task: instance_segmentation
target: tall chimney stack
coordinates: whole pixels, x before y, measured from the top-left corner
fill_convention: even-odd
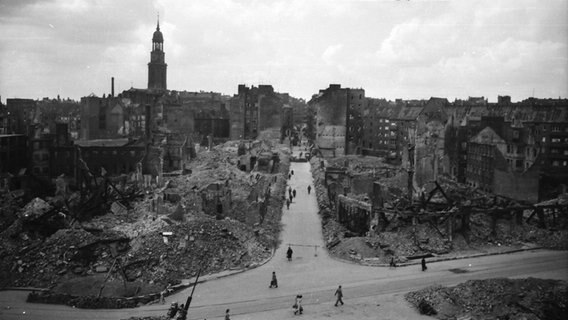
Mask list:
[[[114,97],[114,77],[111,77],[111,97]]]

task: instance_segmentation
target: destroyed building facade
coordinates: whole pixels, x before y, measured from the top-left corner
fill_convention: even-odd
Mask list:
[[[309,120],[314,122],[313,127],[315,131],[315,144],[321,153],[325,156],[329,156],[333,157],[357,153],[360,149],[361,137],[363,124],[362,115],[367,101],[365,97],[365,91],[361,89],[341,88],[340,84],[331,84],[327,89],[321,89],[318,94],[314,95],[308,103],[314,111],[313,119]]]
[[[230,136],[232,140],[247,139],[256,139],[261,131],[268,129],[275,129],[280,130],[282,126],[283,107],[288,101],[290,95],[276,92],[271,85],[260,85],[257,87],[253,86],[249,87],[241,83],[238,87],[238,93],[231,99],[230,106],[230,119],[231,121]]]

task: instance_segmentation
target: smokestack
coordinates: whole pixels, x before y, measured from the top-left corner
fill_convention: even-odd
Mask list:
[[[111,97],[114,97],[114,77],[111,77]]]

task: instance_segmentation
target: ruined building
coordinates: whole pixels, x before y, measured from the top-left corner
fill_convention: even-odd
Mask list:
[[[230,115],[231,121],[230,136],[232,140],[245,139],[253,139],[257,138],[260,132],[269,129],[274,129],[280,131],[282,124],[283,105],[287,102],[288,95],[275,92],[271,85],[260,85],[257,87],[251,86],[250,88],[242,84],[238,86],[238,94],[233,97],[230,102]]]
[[[318,94],[313,96],[308,104],[314,111],[314,116],[312,120],[316,123],[312,125],[315,131],[315,145],[324,156],[329,157],[335,157],[347,154],[354,154],[359,149],[359,145],[362,143],[363,111],[367,102],[364,90],[360,89],[341,88],[340,84],[330,84],[329,88],[320,90]]]
[[[7,99],[7,117],[5,133],[10,134],[29,134],[28,130],[31,125],[37,122],[37,102],[31,99],[21,99],[16,98],[12,99]]]

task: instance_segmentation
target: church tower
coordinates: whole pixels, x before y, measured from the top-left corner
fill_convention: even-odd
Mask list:
[[[153,35],[152,42],[151,60],[148,64],[148,89],[167,90],[166,80],[167,65],[165,62],[165,54],[163,48],[163,36],[160,30],[159,24],[159,20],[158,18],[157,26],[156,30]]]

